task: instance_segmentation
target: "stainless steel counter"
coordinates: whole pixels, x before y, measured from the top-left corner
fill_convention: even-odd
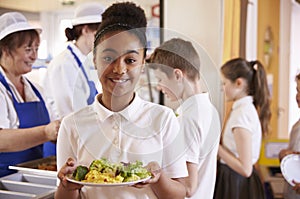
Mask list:
[[[56,177],[46,176],[42,176],[30,174],[22,173],[18,172],[20,173],[17,173],[0,178],[0,198],[3,199],[17,199],[15,198],[22,199],[50,199],[54,198],[54,194],[56,190]]]

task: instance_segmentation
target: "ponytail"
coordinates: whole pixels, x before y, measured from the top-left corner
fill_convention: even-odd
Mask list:
[[[70,29],[72,28],[66,28],[65,31],[65,36],[67,37],[67,41],[72,41],[77,39],[78,35],[76,35],[74,28]]]
[[[262,65],[259,61],[251,61],[250,64],[254,71],[253,76],[253,85],[252,83],[253,94],[254,104],[258,112],[258,113],[262,128],[262,132],[266,135],[269,131],[269,122],[271,118],[270,101],[270,94],[268,86],[266,73],[263,66]]]

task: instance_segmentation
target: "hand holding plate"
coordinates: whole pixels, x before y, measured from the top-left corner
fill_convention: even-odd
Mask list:
[[[71,182],[68,181],[67,178],[68,175],[73,173],[76,168],[75,163],[75,161],[71,158],[69,158],[63,167],[59,170],[58,175],[58,177],[61,181],[60,185],[65,189],[70,190],[76,190],[81,189],[82,185],[81,185]]]

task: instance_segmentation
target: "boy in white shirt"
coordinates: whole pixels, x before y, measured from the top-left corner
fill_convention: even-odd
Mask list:
[[[177,110],[178,118],[181,124],[181,132],[184,134],[186,146],[186,161],[189,173],[189,177],[185,178],[186,190],[186,197],[193,198],[202,198],[204,197],[208,199],[213,197],[214,187],[216,176],[217,154],[220,135],[220,122],[218,113],[209,98],[209,94],[201,92],[200,81],[200,58],[191,42],[176,38],[165,42],[154,51],[150,58],[149,68],[155,69],[154,73],[158,81],[157,88],[163,92],[171,101],[178,101],[182,103]]]

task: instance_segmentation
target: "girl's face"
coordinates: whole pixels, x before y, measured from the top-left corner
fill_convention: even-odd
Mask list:
[[[97,45],[94,57],[94,62],[98,72],[98,76],[101,83],[102,84],[103,94],[106,94],[114,96],[132,95],[141,73],[142,68],[144,65],[144,49],[140,41],[137,36],[132,33],[126,32],[117,33],[108,33],[102,37],[102,41]]]
[[[34,40],[31,45],[30,45],[26,43],[17,48],[12,52],[11,51],[11,55],[5,54],[8,55],[7,64],[5,67],[10,71],[17,75],[21,75],[29,72],[32,70],[32,66],[35,61],[36,61],[38,54],[39,40]]]
[[[157,83],[157,89],[163,93],[170,101],[177,101],[179,96],[180,89],[180,85],[178,85],[178,81],[176,79],[174,74],[171,75],[171,77],[168,77],[166,73],[161,71],[160,69],[155,69],[154,72],[154,74],[158,82]]]
[[[233,82],[230,80],[226,78],[222,75],[222,82],[225,94],[226,100],[229,101],[233,101],[238,99],[241,91],[240,90],[239,86],[237,81]]]
[[[296,86],[297,92],[296,97],[296,101],[298,105],[298,108],[300,108],[300,80],[295,81],[297,82],[297,88]]]

